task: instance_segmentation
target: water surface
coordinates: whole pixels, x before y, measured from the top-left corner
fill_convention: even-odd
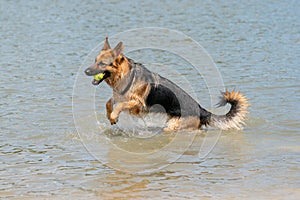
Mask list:
[[[298,1],[257,1],[243,2],[225,1],[203,2],[197,1],[181,2],[169,1],[154,4],[149,1],[141,1],[135,3],[130,1],[89,2],[45,1],[0,1],[0,39],[1,43],[0,76],[0,156],[0,197],[11,199],[34,198],[38,199],[87,198],[111,199],[115,198],[136,199],[186,199],[296,199],[300,194],[300,135],[299,112],[300,92],[299,78],[300,28],[299,13],[300,5]],[[249,99],[252,105],[246,128],[242,131],[232,131],[222,132],[217,144],[206,158],[200,159],[198,154],[204,139],[213,140],[218,131],[186,133],[195,137],[195,141],[179,160],[161,170],[138,175],[127,173],[105,166],[89,153],[82,144],[73,123],[72,106],[72,90],[77,71],[91,50],[108,35],[113,35],[131,28],[150,27],[165,27],[183,32],[198,42],[210,53],[222,75],[226,88],[230,89],[235,88],[243,92]],[[125,148],[134,151],[150,151],[168,140],[168,136],[161,134],[157,135],[157,140],[152,138],[145,140],[145,146],[138,145],[141,138],[132,137],[128,134],[114,135],[112,129],[108,128],[107,137]],[[149,64],[160,63],[176,67],[177,71],[182,70],[170,56],[166,55],[161,56],[154,51],[130,54],[135,60]],[[202,107],[210,107],[206,86],[202,79],[186,71],[187,77],[202,86],[197,91]],[[98,118],[105,126],[110,127],[100,108],[110,95],[108,88],[103,85],[96,90],[99,100],[99,109]],[[180,84],[177,75],[163,69],[159,72]],[[120,156],[111,152],[110,159],[116,159]]]

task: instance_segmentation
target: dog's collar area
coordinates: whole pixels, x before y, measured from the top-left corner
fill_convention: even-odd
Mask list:
[[[133,70],[135,69],[131,70],[129,75],[127,75],[118,83],[117,87],[115,87],[114,91],[122,95],[124,95],[130,88],[135,79],[135,70]]]

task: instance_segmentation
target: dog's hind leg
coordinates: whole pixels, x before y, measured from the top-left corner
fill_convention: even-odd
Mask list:
[[[182,129],[192,130],[196,130],[200,128],[201,127],[201,123],[199,118],[194,116],[189,116],[191,117],[173,117],[168,120],[167,125],[168,126],[163,129],[166,132],[174,131]]]
[[[167,122],[167,127],[166,127],[162,130],[166,132],[174,131],[180,129],[180,118],[178,117],[174,117],[170,118]]]

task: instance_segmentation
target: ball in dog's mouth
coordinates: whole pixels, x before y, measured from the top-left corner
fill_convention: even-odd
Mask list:
[[[94,74],[94,78],[92,82],[93,85],[97,85],[100,84],[100,83],[102,80],[105,74],[104,73],[100,73],[95,75]]]
[[[97,85],[101,83],[103,80],[109,76],[109,73],[104,72],[102,73],[101,73],[94,75],[94,78],[92,82],[93,85]]]

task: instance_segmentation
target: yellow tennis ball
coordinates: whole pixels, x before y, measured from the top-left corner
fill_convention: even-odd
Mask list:
[[[94,79],[98,81],[102,80],[104,76],[104,73],[100,73],[95,75],[94,74]]]

